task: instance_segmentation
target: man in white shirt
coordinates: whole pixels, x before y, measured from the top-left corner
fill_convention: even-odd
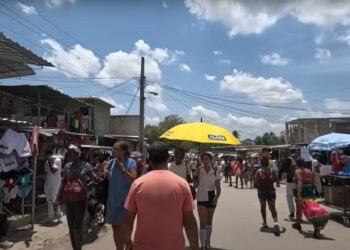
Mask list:
[[[187,180],[189,180],[190,177],[191,179],[191,173],[192,173],[190,165],[184,160],[185,154],[185,152],[183,148],[179,148],[175,150],[174,155],[175,161],[174,161],[170,164],[169,169],[171,171],[177,175]]]
[[[45,164],[45,168],[46,176],[44,189],[48,205],[48,222],[53,222],[56,213],[57,220],[60,220],[63,214],[62,213],[59,206],[55,204],[60,187],[61,183],[62,159],[58,156],[54,156],[50,150],[47,154],[47,160]]]

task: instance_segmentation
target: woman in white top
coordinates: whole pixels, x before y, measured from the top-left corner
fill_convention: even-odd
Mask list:
[[[220,174],[218,170],[213,167],[211,155],[209,153],[205,153],[201,155],[201,164],[195,174],[196,176],[194,182],[195,188],[198,188],[197,193],[197,199],[198,211],[200,222],[200,240],[202,249],[210,249],[210,241],[212,230],[212,224],[214,212],[217,204],[218,199],[221,193],[220,178]]]

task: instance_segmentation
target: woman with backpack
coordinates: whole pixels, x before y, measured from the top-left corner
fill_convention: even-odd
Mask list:
[[[200,241],[202,249],[210,249],[210,240],[212,232],[212,223],[215,210],[219,198],[221,193],[220,178],[221,180],[220,173],[214,167],[212,163],[212,156],[208,153],[203,153],[200,158],[202,163],[199,167],[194,174],[194,187],[199,189],[197,191],[198,211],[200,222],[200,232],[199,230]]]
[[[82,231],[85,214],[87,210],[87,181],[95,179],[93,168],[90,164],[81,160],[81,151],[78,147],[74,145],[70,145],[68,151],[66,155],[69,159],[71,161],[67,163],[64,169],[64,174],[60,190],[60,199],[64,201],[66,209],[66,213],[70,236],[72,246],[74,250],[82,250],[82,240],[83,236]]]
[[[134,159],[130,158],[129,147],[128,143],[124,141],[118,141],[113,147],[113,159],[108,164],[109,177],[108,178],[109,182],[107,203],[106,222],[112,225],[114,241],[117,250],[124,250],[124,247],[129,250],[132,246],[131,239],[125,239],[125,219],[126,213],[124,205],[132,183],[137,178],[137,167]]]

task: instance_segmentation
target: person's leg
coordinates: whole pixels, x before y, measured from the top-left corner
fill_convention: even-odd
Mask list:
[[[269,209],[273,218],[274,222],[274,234],[277,236],[281,235],[280,234],[280,229],[278,223],[278,219],[275,203],[275,197],[272,198],[274,199],[269,199],[268,202]]]
[[[207,226],[209,209],[206,207],[202,205],[198,205],[198,212],[200,223],[200,228],[199,233],[201,246],[202,248],[206,247],[207,235]]]
[[[243,189],[243,174],[240,175],[241,189]]]
[[[236,184],[236,188],[238,188],[238,180],[239,176],[237,175],[235,175]]]
[[[210,208],[208,209],[207,226],[207,247],[210,247],[211,238],[213,226],[213,218],[215,210],[215,208]]]
[[[295,212],[295,208],[293,192],[293,183],[287,183],[286,190],[286,195],[289,211],[289,217],[290,219],[294,218]]]
[[[116,248],[116,250],[124,250],[125,242],[125,231],[123,227],[123,225],[119,224],[116,224],[112,225],[113,232],[113,236]]]
[[[270,199],[272,200],[268,200],[268,203],[269,209],[271,213],[272,217],[274,221],[274,223],[278,223],[278,219],[277,212],[275,204],[275,199]]]
[[[83,236],[83,226],[86,212],[87,208],[87,205],[85,201],[81,202],[80,202],[75,205],[74,216],[74,226],[75,246],[74,250],[81,250],[82,246]]]
[[[300,201],[296,200],[295,199],[296,205],[296,224],[295,222],[292,226],[293,228],[298,230],[300,231],[302,230],[301,226],[302,218],[302,212],[301,205]]]
[[[263,226],[267,226],[266,211],[266,200],[261,198],[260,199],[261,213],[263,221]]]
[[[52,187],[48,184],[46,184],[45,189],[45,194],[47,202],[48,212],[48,218],[47,218],[49,222],[53,220],[54,218],[54,210],[53,203],[55,202],[54,198],[55,199]]]
[[[68,227],[70,236],[71,244],[74,250],[75,244],[75,237],[73,225],[74,219],[74,205],[71,204],[67,202],[66,205],[66,215]]]
[[[232,174],[229,174],[229,182],[230,182],[229,186],[232,187]]]

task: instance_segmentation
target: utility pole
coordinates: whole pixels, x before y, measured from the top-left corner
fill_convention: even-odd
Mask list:
[[[144,57],[141,57],[141,66],[140,85],[140,108],[139,127],[139,143],[140,151],[142,154],[142,158],[144,162],[146,158],[147,157],[145,157],[144,142],[144,112],[145,98],[144,94],[145,86],[145,81],[144,66],[145,61]]]

